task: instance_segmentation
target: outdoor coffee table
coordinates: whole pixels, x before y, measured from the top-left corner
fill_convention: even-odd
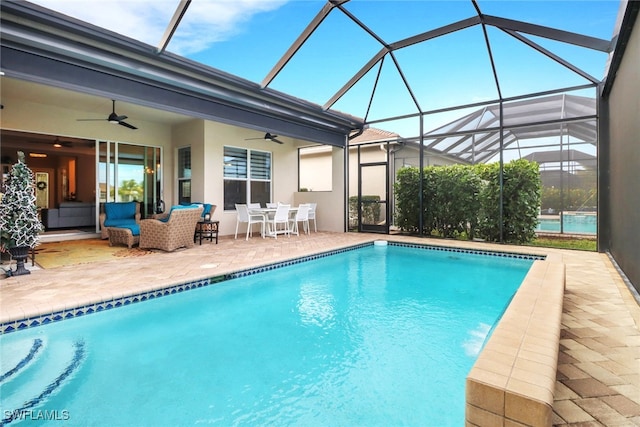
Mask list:
[[[124,244],[131,248],[135,244],[139,244],[139,225],[123,227],[108,227],[107,229],[109,237],[109,245],[113,246],[117,244]]]

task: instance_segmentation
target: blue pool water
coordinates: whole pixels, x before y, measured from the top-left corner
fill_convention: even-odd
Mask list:
[[[4,424],[21,425],[25,419],[51,420],[49,425],[106,426],[222,425],[387,426],[391,425],[454,426],[464,425],[464,381],[486,337],[531,266],[531,260],[390,246],[371,246],[220,283],[170,296],[0,336],[1,358],[0,381]]]
[[[575,214],[569,215],[563,215],[563,232],[566,233],[589,234],[596,234],[597,230],[597,216],[592,214],[586,215]],[[541,218],[536,229],[537,231],[550,232],[560,232],[560,219]]]

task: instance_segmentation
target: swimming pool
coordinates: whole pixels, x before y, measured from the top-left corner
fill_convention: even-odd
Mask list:
[[[562,214],[563,222],[563,233],[589,234],[596,234],[597,230],[597,216],[593,214]],[[560,232],[560,217],[555,218],[539,218],[539,222],[536,230],[546,232]]]
[[[533,260],[399,246],[380,247],[371,246],[235,279],[176,295],[1,336],[3,408],[45,411],[43,417],[65,419],[67,425],[297,424],[302,425],[461,425],[464,421],[464,380],[480,349],[486,335],[528,271]]]

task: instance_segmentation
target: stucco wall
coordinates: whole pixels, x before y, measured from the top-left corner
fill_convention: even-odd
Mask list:
[[[385,180],[384,168],[380,168],[373,172],[369,171],[368,179],[363,181],[362,195],[380,195],[384,200],[385,190],[384,186]],[[387,157],[385,149],[379,148],[385,144],[372,144],[370,145],[364,145],[360,147],[360,163],[363,164],[367,163],[386,162]],[[349,196],[357,196],[358,192],[358,178],[359,174],[358,153],[358,146],[352,146],[349,150]]]
[[[609,108],[610,122],[609,126],[610,146],[610,251],[616,261],[636,288],[640,290],[640,252],[638,248],[640,233],[640,68],[640,23],[637,19],[609,97]]]
[[[301,203],[309,203],[313,202],[317,203],[316,216],[316,223],[318,231],[344,232],[345,228],[345,218],[344,213],[345,209],[344,192],[345,183],[344,176],[344,150],[336,147],[332,147],[331,150],[332,191],[298,192],[294,193],[293,204],[297,205]]]
[[[310,191],[332,191],[332,159],[331,152],[332,148],[329,146],[318,146],[316,147],[307,147],[307,151],[300,152],[300,188],[305,188]]]
[[[193,128],[198,128],[200,124],[193,123],[182,125],[173,132],[177,147],[186,145],[189,140],[192,147],[192,200],[205,202],[218,205],[212,219],[220,221],[220,235],[230,235],[235,233],[236,221],[236,210],[224,211],[223,174],[224,146],[229,146],[268,151],[272,153],[272,201],[277,202],[288,203],[296,205],[305,201],[297,197],[298,191],[298,146],[304,142],[285,137],[280,138],[286,143],[280,144],[266,140],[246,140],[246,138],[256,138],[264,133],[215,122],[205,121],[203,125],[203,141],[198,142],[198,133]],[[328,206],[342,206],[342,199],[344,179],[335,177],[336,171],[341,174],[343,170],[341,161],[334,169],[333,183],[334,191],[313,193],[307,194],[321,206],[319,210],[328,210]],[[323,230],[337,230],[334,219],[318,221],[318,227],[322,223],[326,225]]]
[[[173,127],[172,132],[173,145],[171,149],[171,153],[172,163],[166,164],[170,171],[173,178],[170,182],[165,182],[164,194],[167,207],[178,203],[177,178],[178,171],[177,156],[179,148],[190,147],[191,151],[191,186],[192,196],[190,200],[207,203],[212,203],[203,196],[206,194],[205,187],[205,147],[203,143],[205,136],[205,124],[203,120],[199,119],[194,119],[190,121]]]

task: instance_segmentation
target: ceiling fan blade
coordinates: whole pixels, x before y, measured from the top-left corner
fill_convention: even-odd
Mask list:
[[[268,132],[265,135],[265,139],[270,140],[279,144],[284,144],[283,142],[278,139],[277,140],[278,135],[272,134]]]
[[[265,137],[259,138],[260,137],[250,138],[245,138],[245,140],[269,140],[275,142],[279,144],[283,144],[283,142],[277,139],[278,135],[272,134],[270,132],[266,132],[264,136]]]
[[[107,120],[111,122],[117,122],[125,120],[129,117],[125,115],[118,115],[114,113],[112,113],[108,116]]]
[[[130,124],[123,121],[122,121],[117,122],[121,125],[134,130],[138,128]]]
[[[115,100],[112,100],[112,111],[106,119],[75,119],[78,121],[107,121],[111,123],[116,123],[130,129],[138,129],[137,127],[123,121],[129,117],[125,115],[118,115],[115,111]]]
[[[283,144],[283,142],[277,139],[278,135],[272,134],[268,132],[265,135],[265,139],[270,140],[279,144]]]

